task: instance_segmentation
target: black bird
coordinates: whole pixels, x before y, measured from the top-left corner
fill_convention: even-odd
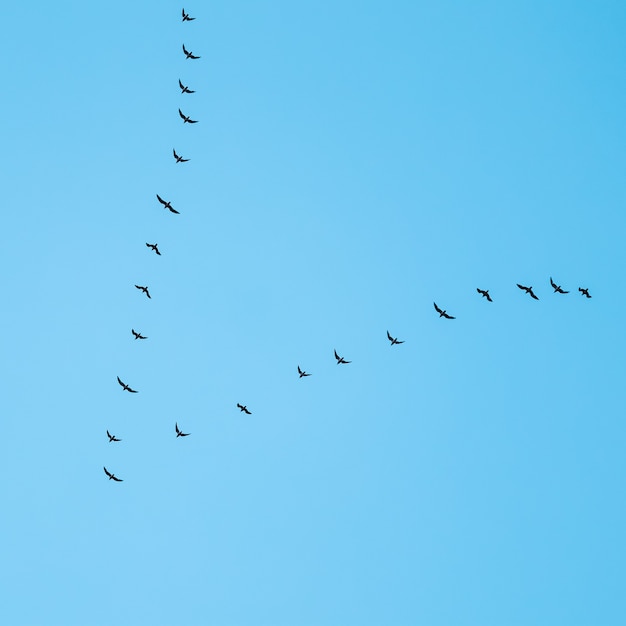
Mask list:
[[[119,375],[117,378],[118,383],[124,388],[122,389],[132,393],[137,393],[137,391],[132,389],[131,387],[124,383],[120,380]]]
[[[113,474],[108,471],[106,467],[104,467],[104,471],[109,478],[109,480],[113,479],[115,481],[119,482],[123,482],[123,480],[118,478]]]
[[[588,288],[581,288],[579,287],[578,289],[580,293],[588,298],[589,298],[593,297],[589,294]]]
[[[109,439],[109,442],[118,442],[122,440],[118,438],[117,438],[113,435],[110,434],[108,430],[106,431]]]
[[[175,149],[173,149],[173,154],[175,159],[177,163],[190,161],[188,160],[190,159],[185,159],[180,156],[176,153]]]
[[[297,367],[299,375],[300,378],[308,376],[312,375],[300,369],[299,365]]]
[[[135,285],[136,288],[143,291],[147,296],[147,297],[151,299],[151,297],[148,290],[148,287],[143,286]]]
[[[399,344],[404,343],[404,341],[400,341],[396,338],[392,337],[389,332],[388,330],[387,332],[387,336],[388,338],[391,342],[391,346],[393,346],[395,344]]]
[[[181,93],[183,94],[188,93],[188,94],[195,93],[195,90],[191,90],[186,86],[183,85],[180,79],[179,80],[179,85],[181,89]]]
[[[477,287],[477,292],[483,296],[484,297],[486,297],[489,302],[492,302],[492,299],[489,294],[488,290],[482,290],[478,288]]]
[[[335,349],[334,351],[334,355],[337,361],[337,364],[346,364],[351,363],[351,361],[347,361],[342,357],[340,357],[337,353]]]
[[[201,57],[193,55],[190,51],[186,50],[184,43],[182,46],[184,54],[185,54],[187,59],[198,59]]]
[[[440,317],[444,317],[447,319],[455,319],[455,317],[449,315],[446,311],[441,309],[433,302],[435,310],[438,312]]]
[[[533,299],[538,300],[539,300],[532,290],[532,286],[530,287],[522,286],[524,285],[517,284],[518,288],[527,292]]]
[[[243,412],[244,412],[249,415],[251,415],[251,413],[247,408],[247,407],[238,403],[237,402],[237,407]]]
[[[133,330],[135,329],[131,329],[132,333],[135,337],[135,341],[137,339],[147,339],[147,337],[142,335],[140,335],[142,334]]]
[[[179,437],[183,437],[188,436],[191,434],[189,433],[184,433],[181,431],[176,422],[175,426],[176,432],[177,433],[176,436]]]
[[[196,19],[191,17],[185,11],[183,7],[182,12],[182,20],[183,22],[188,21],[192,21]]]
[[[196,123],[199,121],[193,120],[188,116],[184,115],[180,109],[178,109],[180,117],[183,119],[184,123],[189,123],[194,124],[192,123]]]
[[[167,202],[161,198],[157,193],[156,196],[159,202],[163,205],[165,209],[169,209],[172,213],[179,214],[179,212],[174,209],[172,207],[170,202],[168,200]]]
[[[566,294],[570,292],[568,291],[563,290],[561,286],[556,285],[552,278],[553,277],[550,277],[550,281],[551,285],[553,288],[555,293]]]
[[[152,244],[146,243],[146,246],[152,249],[156,254],[160,256],[161,254],[159,250],[158,249],[158,244]]]

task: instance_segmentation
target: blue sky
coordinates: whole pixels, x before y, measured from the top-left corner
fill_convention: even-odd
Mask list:
[[[3,273],[3,417],[0,620],[7,624],[432,625],[620,624],[623,619],[625,488],[623,280],[626,186],[624,182],[626,7],[622,2],[340,2],[234,1],[184,5],[196,21],[182,24],[181,6],[168,2],[46,3],[6,7],[1,27],[6,91],[2,103],[4,218],[0,238]],[[180,216],[162,210],[155,194],[171,201]],[[515,284],[533,285],[539,302],[520,291]],[[457,318],[439,319],[433,300]],[[571,293],[552,294],[550,276]],[[481,299],[475,288],[489,289],[494,303]],[[125,482],[107,481],[103,464]],[[122,392],[116,376],[140,391]],[[197,93],[180,95],[178,78]],[[182,124],[177,108],[200,123]],[[406,343],[390,347],[386,330]],[[333,349],[353,363],[337,366]],[[182,44],[202,58],[185,60]],[[176,439],[174,422],[192,436]],[[175,164],[172,148],[191,161]],[[109,444],[106,429],[124,441]],[[135,290],[148,284],[152,300]],[[149,337],[135,342],[131,327]],[[313,375],[299,380],[298,364]],[[145,248],[157,241],[162,257]]]

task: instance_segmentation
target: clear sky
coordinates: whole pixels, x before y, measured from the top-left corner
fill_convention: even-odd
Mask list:
[[[626,572],[624,333],[626,82],[626,6],[625,2],[517,1],[219,0],[184,6],[196,21],[181,23],[181,5],[160,0],[92,2],[34,0],[5,6],[0,24],[4,91],[2,102],[2,394],[0,623],[17,625],[440,626],[623,625]],[[179,216],[162,209],[155,194],[171,201]],[[539,301],[516,288],[516,282],[533,287]],[[457,319],[439,318],[434,301]],[[552,293],[550,276],[569,293]],[[123,392],[116,375],[140,393]],[[183,124],[177,108],[200,123]],[[176,439],[174,422],[192,436]],[[352,363],[337,366],[333,349]],[[386,331],[406,342],[391,347]],[[181,95],[178,79],[197,93]],[[107,480],[103,465],[124,481]],[[181,44],[201,58],[186,60]],[[190,162],[174,163],[173,148]],[[148,285],[150,301],[134,285]],[[106,429],[123,441],[109,444]],[[145,247],[158,242],[161,257]],[[491,304],[476,289],[490,289]],[[132,327],[149,338],[133,340]],[[312,376],[299,379],[298,364]]]

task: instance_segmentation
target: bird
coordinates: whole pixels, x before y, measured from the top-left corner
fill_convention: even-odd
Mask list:
[[[195,90],[191,90],[186,86],[183,85],[180,79],[179,80],[179,85],[181,89],[181,93],[183,94],[188,93],[188,94],[195,93]]]
[[[183,119],[184,123],[191,123],[191,124],[199,122],[197,120],[193,120],[188,116],[184,115],[180,109],[181,108],[178,109],[180,117]]]
[[[251,415],[251,413],[247,408],[247,407],[238,403],[237,402],[237,406],[240,410],[240,411],[244,412],[249,415]]]
[[[147,296],[147,297],[151,299],[151,297],[148,290],[148,287],[143,286],[135,285],[136,288],[142,290]]]
[[[337,361],[337,364],[346,364],[351,363],[351,361],[347,361],[342,357],[340,357],[337,353],[335,349],[334,351],[334,355]]]
[[[108,471],[106,467],[104,467],[104,471],[109,478],[109,480],[113,479],[114,481],[119,482],[123,482],[123,480],[118,478],[112,473]]]
[[[152,249],[156,254],[160,256],[161,254],[159,250],[158,249],[158,244],[154,244],[146,243],[146,246]]]
[[[165,209],[169,209],[172,213],[179,214],[179,212],[177,211],[172,207],[170,202],[168,200],[167,202],[161,198],[157,193],[156,196],[159,202],[163,205]]]
[[[183,22],[188,21],[192,21],[196,19],[189,16],[189,14],[185,12],[184,7],[182,10],[182,20]]]
[[[555,293],[566,294],[570,292],[568,291],[563,290],[561,286],[556,285],[552,278],[553,277],[550,277],[550,281],[551,285],[553,288]]]
[[[391,336],[388,330],[387,331],[387,336],[391,343],[391,347],[392,346],[395,344],[400,344],[405,342],[403,341],[399,341],[398,339]]]
[[[482,290],[478,288],[477,287],[477,292],[483,296],[484,297],[486,297],[489,302],[493,302],[492,299],[489,294],[488,290]]]
[[[532,285],[531,287],[527,287],[519,284],[517,284],[518,288],[527,292],[530,296],[536,300],[539,300],[532,290]]]
[[[299,375],[300,378],[308,376],[312,375],[300,369],[299,365],[297,367]]]
[[[579,287],[578,289],[580,293],[588,298],[589,298],[593,297],[589,294],[588,288],[581,288]]]
[[[106,432],[109,439],[109,442],[118,442],[122,440],[118,438],[113,435],[110,434],[108,430]]]
[[[182,46],[184,54],[185,54],[187,59],[198,59],[201,57],[193,55],[192,53],[185,48],[184,43]]]
[[[438,312],[440,317],[444,317],[448,319],[455,319],[455,317],[449,315],[446,311],[441,309],[433,302],[435,310]]]
[[[140,335],[142,334],[133,330],[135,329],[131,329],[133,336],[134,334],[135,340],[140,339],[147,339],[147,337],[142,335]]]
[[[189,433],[184,433],[181,431],[176,422],[175,426],[176,432],[176,437],[183,437],[188,436],[191,434]]]
[[[129,386],[121,381],[119,377],[120,376],[117,376],[117,380],[119,384],[124,388],[122,389],[131,393],[138,393],[137,391],[133,389]]]
[[[187,162],[190,160],[188,159],[183,158],[176,153],[175,149],[173,149],[173,154],[175,159],[177,163],[183,162]]]

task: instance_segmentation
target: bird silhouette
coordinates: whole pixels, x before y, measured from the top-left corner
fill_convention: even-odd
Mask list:
[[[182,10],[182,20],[183,22],[188,21],[192,21],[196,19],[197,18],[190,17],[188,13],[185,12],[184,7]]]
[[[176,432],[176,437],[185,437],[190,435],[190,433],[184,433],[181,431],[176,422],[175,426]]]
[[[106,467],[104,467],[104,471],[109,478],[110,481],[111,479],[117,482],[123,482],[123,480],[118,478],[112,473],[108,471]]]
[[[342,357],[340,357],[337,353],[335,349],[334,351],[334,355],[337,361],[337,364],[346,364],[351,363],[351,361],[347,361]]]
[[[165,209],[169,209],[172,213],[179,214],[179,212],[177,211],[172,207],[170,202],[168,200],[167,202],[161,198],[157,193],[156,196],[159,202],[163,205]]]
[[[398,339],[391,336],[388,330],[387,331],[387,336],[391,343],[390,345],[392,346],[396,344],[401,344],[405,342],[403,341],[399,341]]]
[[[158,244],[154,244],[146,243],[146,246],[152,249],[156,254],[160,256],[161,254],[159,250],[158,249]]]
[[[188,159],[186,159],[180,156],[176,153],[175,149],[173,149],[173,154],[176,161],[176,163],[187,162],[190,160]]]
[[[299,378],[310,376],[312,374],[307,373],[300,368],[299,365],[297,367],[299,375]]]
[[[532,290],[532,285],[531,287],[527,287],[519,284],[517,284],[518,288],[527,292],[530,296],[536,300],[539,300]]]
[[[580,288],[580,286],[578,289],[580,293],[581,292],[582,295],[588,297],[586,298],[590,298],[592,297],[589,293],[588,288]]]
[[[245,412],[246,414],[251,415],[251,413],[247,408],[247,407],[238,403],[237,402],[237,407],[239,408],[241,412]]]
[[[110,434],[108,430],[106,432],[109,439],[109,442],[118,442],[122,440],[118,438],[113,435]]]
[[[478,288],[477,287],[477,292],[483,296],[484,297],[486,297],[489,302],[493,302],[492,299],[489,294],[488,290],[482,290]]]
[[[195,93],[195,90],[190,90],[187,86],[183,85],[180,79],[179,80],[179,85],[181,89],[181,93],[183,94],[187,93],[190,94]]]
[[[561,286],[557,285],[556,284],[553,280],[551,276],[550,278],[550,283],[553,288],[555,293],[566,294],[570,292],[568,291],[563,290]]]
[[[133,336],[134,334],[135,340],[140,339],[147,339],[147,337],[142,335],[140,335],[142,334],[133,330],[135,329],[131,329]]]
[[[455,317],[449,315],[446,311],[441,309],[433,302],[435,310],[439,313],[440,318],[443,317],[447,319],[455,319]]]
[[[185,54],[187,59],[198,59],[201,57],[193,55],[191,52],[186,49],[184,43],[182,46],[184,54]]]
[[[197,120],[193,120],[188,116],[187,116],[181,112],[180,108],[178,109],[180,117],[183,119],[184,123],[189,123],[193,124],[198,122]]]
[[[131,393],[138,393],[137,391],[133,389],[129,386],[121,381],[119,377],[120,376],[117,376],[117,380],[119,384],[124,388],[122,389]]]
[[[143,291],[147,296],[147,297],[151,299],[151,297],[148,290],[148,287],[144,286],[135,285],[136,288]]]

